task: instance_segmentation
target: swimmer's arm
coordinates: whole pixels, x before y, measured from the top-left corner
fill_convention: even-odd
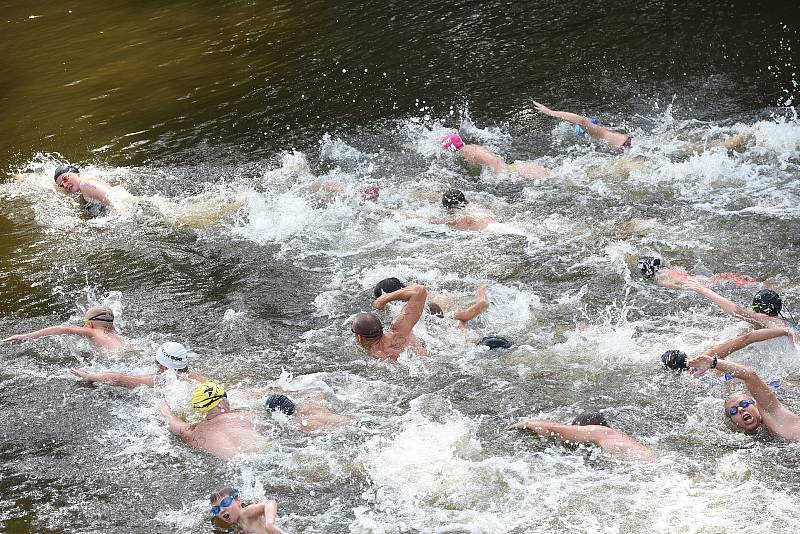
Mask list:
[[[747,310],[739,306],[732,301],[718,294],[709,288],[703,285],[696,280],[692,279],[683,284],[684,288],[692,291],[706,298],[716,304],[726,313],[732,316],[746,321],[759,326],[769,326],[768,316],[749,310]]]
[[[116,208],[108,194],[111,188],[108,184],[95,179],[86,179],[82,185],[80,191],[86,201],[95,201],[113,208]]]
[[[601,437],[597,435],[600,429],[610,430],[609,428],[593,425],[586,426],[568,425],[546,420],[530,420],[517,423],[508,427],[509,430],[513,429],[528,430],[544,437],[554,438],[564,442],[579,444],[599,444]]]
[[[202,383],[208,381],[207,377],[195,371],[188,371],[188,377],[193,381],[198,383]]]
[[[111,372],[95,373],[91,373],[75,369],[69,369],[70,373],[81,378],[87,382],[91,383],[98,382],[120,387],[133,388],[140,386],[155,387],[156,379],[156,375],[129,375],[121,373]]]
[[[468,321],[473,319],[489,308],[490,304],[486,294],[487,285],[484,284],[480,286],[476,292],[476,301],[472,305],[465,309],[457,312],[453,315],[453,318],[459,321],[464,326]]]
[[[264,525],[268,534],[284,534],[284,531],[276,526],[275,522],[277,518],[277,510],[278,504],[276,500],[271,499],[262,503],[263,507]]]
[[[724,359],[731,354],[751,344],[771,339],[782,336],[787,336],[791,334],[787,329],[779,328],[765,328],[767,329],[755,330],[728,340],[713,346],[706,350],[703,354],[712,357],[715,355],[720,359]]]
[[[377,310],[384,310],[387,304],[394,301],[409,301],[417,292],[416,287],[423,287],[418,284],[412,285],[390,293],[384,293],[373,302],[373,307]]]
[[[506,164],[503,158],[484,147],[476,145],[467,145],[459,152],[459,156],[466,162],[471,164],[489,167],[494,173],[499,173],[505,169]]]
[[[168,424],[169,429],[172,433],[185,440],[190,440],[192,431],[190,424],[175,416],[165,402],[161,401],[159,404],[159,410],[166,419]]]
[[[586,131],[590,136],[602,139],[611,144],[617,145],[621,146],[627,140],[628,136],[619,132],[615,132],[599,125],[595,124],[588,118],[574,113],[552,110],[544,105],[534,101],[534,107],[540,112],[546,115],[556,118],[578,125]]]
[[[407,301],[401,312],[393,321],[391,327],[394,331],[404,334],[410,334],[424,311],[427,297],[427,290],[422,284],[414,284],[395,292],[381,296],[378,300],[381,298],[403,292],[403,300]]]
[[[4,339],[3,341],[7,341],[13,344],[42,337],[67,334],[78,335],[89,338],[93,338],[95,332],[89,328],[70,325],[60,325],[43,328],[39,330],[27,333],[15,335]]]
[[[743,381],[757,403],[767,411],[771,411],[781,405],[775,393],[757,374],[752,368],[740,364],[725,360],[718,360],[715,368],[723,373],[727,373],[734,377]],[[710,368],[713,362],[713,358],[707,354],[702,354],[688,362],[688,365],[697,369],[699,373],[704,372]]]

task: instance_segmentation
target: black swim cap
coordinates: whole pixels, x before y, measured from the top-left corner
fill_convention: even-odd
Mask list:
[[[465,196],[463,192],[457,189],[450,189],[443,194],[441,202],[444,207],[449,208],[460,208],[464,206],[467,202]]]
[[[482,338],[479,344],[487,346],[491,349],[504,348],[510,348],[513,344],[506,338],[502,336],[496,335],[490,335]]]
[[[655,274],[662,266],[660,258],[650,257],[647,256],[639,258],[637,263],[637,267],[645,278],[651,278],[655,276]]]
[[[576,426],[599,425],[611,428],[610,425],[603,414],[598,411],[585,411],[576,417],[571,424]]]
[[[687,361],[688,359],[687,355],[683,352],[678,350],[668,350],[662,354],[661,361],[666,368],[679,371],[683,371],[688,369]]]
[[[79,169],[72,165],[61,165],[55,169],[54,174],[54,181],[56,181],[58,177],[65,173],[79,173]]]
[[[289,398],[284,395],[272,395],[267,400],[265,404],[267,409],[271,411],[280,411],[287,415],[292,415],[295,409],[295,405]]]
[[[404,283],[399,280],[400,279],[394,277],[390,277],[382,280],[375,286],[373,291],[375,298],[377,298],[386,293],[391,293],[399,290],[406,287]]]
[[[779,294],[772,290],[766,289],[758,292],[754,297],[752,303],[752,310],[770,316],[779,316],[782,306],[782,301]]]
[[[436,316],[440,318],[444,318],[444,313],[441,307],[437,304],[433,302],[428,302],[428,310],[430,315],[432,315]]]

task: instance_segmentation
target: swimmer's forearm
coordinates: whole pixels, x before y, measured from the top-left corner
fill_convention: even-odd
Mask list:
[[[467,308],[454,313],[453,318],[459,321],[467,322],[473,319],[489,308],[489,304],[488,300],[479,300]]]
[[[93,381],[106,383],[114,386],[130,388],[135,388],[142,385],[150,387],[154,387],[155,383],[155,375],[145,375],[141,376],[112,372],[106,372],[102,373],[97,373],[93,375]]]
[[[27,333],[21,335],[25,336],[28,339],[35,339],[49,336],[69,334],[81,335],[88,337],[87,333],[84,333],[82,328],[68,325],[61,325],[57,326],[53,326]]]
[[[789,335],[788,330],[783,328],[765,328],[767,329],[755,330],[723,342],[708,349],[705,354],[713,357],[715,354],[719,359],[723,359],[731,354],[751,344],[783,336]]]

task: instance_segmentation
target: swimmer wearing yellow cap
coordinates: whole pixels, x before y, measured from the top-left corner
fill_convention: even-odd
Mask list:
[[[224,388],[217,383],[208,381],[197,385],[192,394],[192,409],[205,415],[203,420],[195,424],[190,424],[177,417],[163,401],[158,406],[167,421],[170,431],[179,437],[191,447],[201,449],[220,458],[230,458],[242,453],[264,451],[267,441],[256,428],[255,416],[249,411],[232,411]]]

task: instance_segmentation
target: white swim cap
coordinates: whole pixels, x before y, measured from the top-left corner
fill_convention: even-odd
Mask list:
[[[184,345],[176,342],[166,342],[160,346],[155,355],[155,359],[157,363],[168,368],[179,370],[188,367],[188,351]]]

